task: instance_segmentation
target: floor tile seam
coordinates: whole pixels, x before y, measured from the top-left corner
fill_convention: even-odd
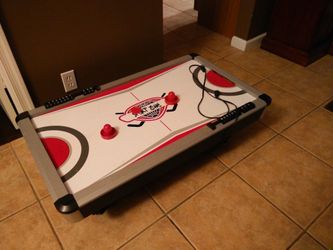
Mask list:
[[[225,60],[230,63],[231,63],[235,66],[242,69],[243,70],[247,72],[256,76],[257,77],[261,78],[263,80],[267,78],[267,77],[262,76],[257,74],[257,73],[252,72],[247,68],[232,61],[227,58],[227,57],[233,55],[231,54],[232,55],[229,55],[223,58]],[[240,50],[232,54],[238,53],[242,52],[245,53],[247,53],[241,50]]]
[[[167,216],[166,214],[162,214],[162,216],[158,217],[159,218],[153,221],[153,222],[149,224],[141,230],[138,230],[140,231],[136,233],[123,243],[115,249],[117,249],[117,250],[122,248],[131,242],[139,237],[139,236],[152,227],[160,221],[165,218],[167,218]]]
[[[170,5],[170,4],[163,2],[163,5],[165,5],[180,12],[191,16],[192,17],[194,16],[191,15],[186,13],[185,11],[192,10],[194,10],[194,6],[193,4],[193,8],[188,9],[184,11],[185,10],[181,10],[176,7]]]
[[[261,197],[266,201],[282,215],[287,218],[291,222],[298,227],[301,231],[305,232],[306,231],[304,227],[301,225],[284,211],[276,205],[268,198],[253,186],[244,178],[238,173],[231,169],[231,172],[234,174],[239,178],[248,186],[254,191]]]
[[[0,219],[0,223],[1,223],[12,217],[13,217],[18,214],[24,211],[24,210],[29,208],[36,204],[38,201],[36,200],[34,201],[31,203],[30,203],[19,209],[14,212],[11,213]]]
[[[231,168],[231,172],[238,176],[238,177],[256,192],[272,205],[277,209],[290,220],[299,227],[303,231],[307,233],[309,228],[311,227],[324,212],[329,209],[329,208],[333,203],[333,198],[329,201],[327,205],[313,218],[311,220],[305,227],[302,226],[291,217],[293,216],[290,216],[276,205],[267,197],[253,186],[243,177],[232,169]],[[311,236],[314,238],[316,237]]]
[[[260,78],[260,80],[254,84],[251,86],[253,86],[266,79],[267,78],[269,77],[267,77],[261,76],[257,74],[252,72],[248,69],[242,66],[237,64],[232,61],[231,61],[226,58],[227,56],[225,57],[223,57],[223,59],[232,64],[238,68],[239,68],[247,72],[248,73],[253,75],[259,78]],[[237,51],[232,54],[238,53]],[[229,56],[233,55],[231,54],[229,55],[228,56]]]
[[[314,106],[314,107],[305,113],[297,119],[295,120],[286,127],[280,131],[277,130],[273,128],[267,124],[266,125],[263,121],[259,121],[259,122],[273,130],[275,132],[281,135],[288,129],[297,123],[301,120],[305,118],[305,117],[318,110],[319,109],[324,109],[326,112],[326,109],[322,107],[322,104],[317,106],[312,103],[311,103],[304,99],[300,98],[301,99]],[[279,88],[283,90],[282,88],[273,84],[274,86]],[[261,82],[259,82],[252,86],[254,86],[260,83]],[[291,94],[297,97],[297,96],[291,93],[289,94]],[[330,98],[326,100],[327,101],[331,100],[330,99]]]
[[[218,57],[219,58],[211,62],[214,64],[219,60],[223,58],[222,56],[221,58],[220,54],[219,56],[217,52],[213,50],[208,47],[207,47],[204,45],[199,47],[208,51]],[[200,53],[199,56],[201,56]]]
[[[322,209],[323,210],[319,212],[316,217],[313,218],[313,219],[305,229],[305,230],[308,234],[322,245],[323,245],[327,248],[329,248],[326,244],[318,239],[309,231],[311,226],[316,223],[318,219],[333,205],[333,198],[326,206],[326,207]]]
[[[186,232],[183,232],[179,226],[171,219],[173,218],[169,218],[171,217],[167,214],[166,216],[168,219],[176,229],[185,239],[190,245],[193,249],[198,249],[195,246],[195,245],[185,233]]]
[[[293,247],[296,243],[297,242],[303,237],[303,235],[307,234],[306,233],[303,229],[293,241],[291,241],[291,242],[287,248],[286,249],[288,250],[292,248],[290,247]]]
[[[44,216],[50,227],[52,232],[53,232],[53,233],[61,248],[62,249],[64,249],[64,246],[60,238],[60,237],[57,232],[51,221],[51,220],[48,215],[44,207],[41,202],[41,200],[38,200],[38,202],[40,206]],[[45,198],[43,200],[47,198],[45,196]],[[63,214],[62,216],[64,216]]]
[[[311,104],[316,107],[320,106],[322,104],[319,104],[313,103],[301,96],[300,96],[289,90],[284,88],[277,83],[271,79],[269,78],[271,77],[268,77],[264,79],[269,82],[269,83],[275,87],[280,89],[286,92],[291,95],[296,97],[307,103]]]
[[[47,221],[60,246],[63,250],[64,248],[60,239],[56,232],[45,211],[41,203],[41,198],[40,200],[37,193],[37,189],[36,191],[35,188],[30,179],[27,172],[26,171],[18,157],[15,150],[13,150],[16,158],[18,160],[20,167],[22,170],[24,174],[27,179],[30,186],[34,194],[37,201],[40,206]]]
[[[13,149],[9,147],[10,148],[5,148],[1,150],[0,151],[1,154],[5,154],[4,153],[8,154],[9,151],[15,152],[14,151]],[[16,156],[15,157],[17,160]]]
[[[188,13],[185,11],[187,11],[191,10],[189,11],[194,10],[195,11],[193,7],[192,9],[188,9],[184,11],[185,10],[180,10],[181,12],[182,13],[196,20],[196,24],[198,20],[198,16],[195,16]]]
[[[325,249],[327,250],[331,250],[333,248],[331,248],[325,244],[325,243],[314,237],[314,235],[312,235],[309,231],[305,232],[310,236],[308,237],[311,237],[314,241]]]
[[[172,10],[176,10],[180,12],[183,12],[179,10],[172,6],[168,4],[163,2],[163,5],[166,5],[168,7],[174,9]],[[165,18],[166,17],[163,17],[163,21]]]
[[[258,121],[258,122],[263,125],[267,127],[273,131],[275,133],[279,135],[280,135],[281,132],[278,130],[265,123],[261,120]]]
[[[225,166],[223,163],[224,168],[221,168],[221,172],[212,179],[203,185],[201,186],[196,190],[190,194],[189,195],[189,196],[174,206],[172,208],[168,209],[163,208],[162,204],[161,204],[157,201],[155,199],[150,191],[148,191],[155,203],[157,204],[164,214],[168,214],[193,196],[198,192],[214,181],[222,175],[226,173],[225,172],[229,171],[229,168],[225,167]]]
[[[330,77],[330,75],[325,75],[327,74],[316,71],[309,67],[311,65],[306,66],[308,67],[304,67],[310,71],[319,75],[323,75],[325,77]]]
[[[13,150],[15,157],[19,164],[20,168],[23,172],[29,184],[30,188],[31,188],[34,195],[37,201],[38,199],[39,201],[39,195],[38,197],[37,191],[34,186],[30,179],[30,178],[27,172],[23,166],[23,165],[20,160],[20,159],[17,154],[15,150]]]
[[[330,250],[329,249],[315,238],[307,232],[306,231],[302,231],[295,240],[293,240],[291,244],[287,247],[288,250],[292,248],[303,236],[307,234],[308,236],[324,249],[326,250]]]
[[[219,161],[223,164],[229,169],[232,169],[241,162],[249,157],[264,146],[268,143],[280,135],[274,131],[273,131],[275,134],[265,142],[264,143],[260,145],[252,151],[248,153],[243,157],[237,161],[233,164],[229,166],[216,156]],[[263,125],[269,128],[270,129],[269,127],[264,124]]]
[[[166,210],[161,206],[163,205],[159,203],[154,197],[148,186],[145,186],[145,190],[153,201],[161,211],[163,214],[166,214]]]
[[[333,165],[332,165],[324,160],[325,159],[322,159],[313,152],[308,149],[292,139],[293,138],[290,138],[283,134],[280,134],[280,136],[292,143],[303,150],[308,153],[312,156],[318,160],[330,169],[332,169],[333,167]]]
[[[302,97],[300,97],[294,93],[278,85],[277,84],[277,83],[270,79],[269,78],[271,77],[268,77],[264,79],[266,81],[271,85],[276,88],[285,92],[286,92],[291,95],[302,100],[303,101],[316,107],[321,105],[319,105],[315,104],[306,99]]]
[[[214,50],[214,49],[211,48],[206,46],[207,45],[203,45],[201,46],[215,55],[219,57],[219,59],[218,59],[213,62],[214,64],[219,60],[223,59],[228,56],[230,56],[235,53],[237,53],[237,51],[230,52],[230,55],[229,53],[223,56],[219,55],[219,52]],[[232,48],[234,48],[230,46],[230,45],[229,43],[230,48]],[[228,49],[229,49],[229,48],[225,48]]]
[[[166,211],[166,215],[168,215],[172,213],[174,211],[179,207],[196,195],[208,186],[214,182],[218,179],[223,176],[231,170],[227,168],[226,169],[226,170],[222,172],[204,185],[200,187],[197,191],[194,192],[186,198],[173,207]]]
[[[324,73],[317,72],[310,68],[311,67],[308,67],[312,64],[305,66],[301,66],[304,67],[302,68],[310,72],[315,74],[315,75],[324,77],[325,78],[331,78],[331,76],[329,75],[327,75]]]
[[[280,131],[278,133],[281,135],[282,134],[288,129],[303,119],[307,116],[311,114],[312,112],[316,111],[318,107],[315,107],[311,109],[305,113],[295,120],[290,123],[290,124]]]
[[[291,64],[293,63],[289,61],[288,62],[286,65],[284,65],[272,73],[266,76],[262,75],[256,73],[251,71],[251,70],[246,67],[239,65],[230,60],[227,59],[229,58],[224,58],[229,62],[230,62],[252,74],[263,79],[267,79],[274,75],[278,73],[280,73],[287,69],[287,67]],[[245,51],[241,51],[240,49],[240,52],[245,53],[247,52]]]
[[[16,146],[17,147],[18,147],[25,143],[25,140],[23,136],[22,136],[18,138],[17,139],[10,142],[7,144],[10,144],[10,146],[14,151]],[[21,142],[17,142],[15,143],[13,142],[19,139],[21,139],[22,138],[24,139],[19,141]],[[14,144],[16,145],[13,145]]]
[[[311,102],[303,97],[290,90],[284,88],[278,85],[279,84],[274,81],[274,80],[267,78],[266,80],[270,82],[276,87],[278,87],[286,92],[295,96],[300,99],[317,107],[322,105],[325,102],[320,102],[319,104]],[[328,100],[332,97],[330,97],[324,100]]]
[[[8,150],[12,149],[10,144],[8,147],[3,147],[5,148],[0,149],[0,153],[2,153]],[[4,145],[6,144],[3,144],[0,146]]]
[[[332,112],[328,110],[323,106],[326,106],[331,100],[333,103],[333,95],[331,96],[321,104],[319,105],[321,109],[322,107],[324,110],[329,112],[332,113]]]
[[[290,66],[294,63],[288,60],[288,62],[284,65],[272,73],[266,76],[265,75],[265,79],[267,79],[277,74],[282,73],[282,72],[287,70],[289,66]]]
[[[309,235],[308,236],[318,244],[324,249],[326,250],[330,250],[331,249],[327,246],[325,246],[327,245],[323,243],[318,239],[316,238],[308,232],[305,233]]]

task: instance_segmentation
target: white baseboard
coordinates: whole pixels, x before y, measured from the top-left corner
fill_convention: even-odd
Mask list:
[[[263,38],[266,36],[266,33],[263,33],[249,40],[248,41],[240,38],[236,36],[233,36],[231,42],[231,46],[241,50],[244,51],[250,48],[257,47],[259,47]]]

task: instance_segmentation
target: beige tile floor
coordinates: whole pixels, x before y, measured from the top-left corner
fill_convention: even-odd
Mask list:
[[[333,114],[324,109],[324,104],[333,99],[333,56],[327,56],[305,68],[260,49],[241,52],[229,46],[230,40],[195,24],[195,12],[191,10],[187,0],[167,0],[165,4],[165,61],[192,52],[198,52],[237,77],[272,96],[273,102],[262,119],[239,132],[226,145],[221,145],[205,156],[199,156],[181,169],[160,178],[133,194],[121,200],[102,215],[91,216],[77,223],[70,222],[57,213],[24,140],[20,139],[0,147],[0,249],[281,249],[333,249]]]

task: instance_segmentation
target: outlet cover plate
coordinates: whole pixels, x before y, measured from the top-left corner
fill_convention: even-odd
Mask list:
[[[74,70],[69,70],[71,71],[64,72],[60,74],[61,76],[62,82],[66,93],[67,92],[74,90],[78,88],[75,75]]]

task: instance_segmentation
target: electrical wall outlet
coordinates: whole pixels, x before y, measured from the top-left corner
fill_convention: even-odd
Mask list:
[[[74,70],[69,70],[71,71],[64,72],[60,74],[61,76],[61,77],[65,91],[66,92],[68,92],[74,90],[78,88],[75,75],[74,72]]]

